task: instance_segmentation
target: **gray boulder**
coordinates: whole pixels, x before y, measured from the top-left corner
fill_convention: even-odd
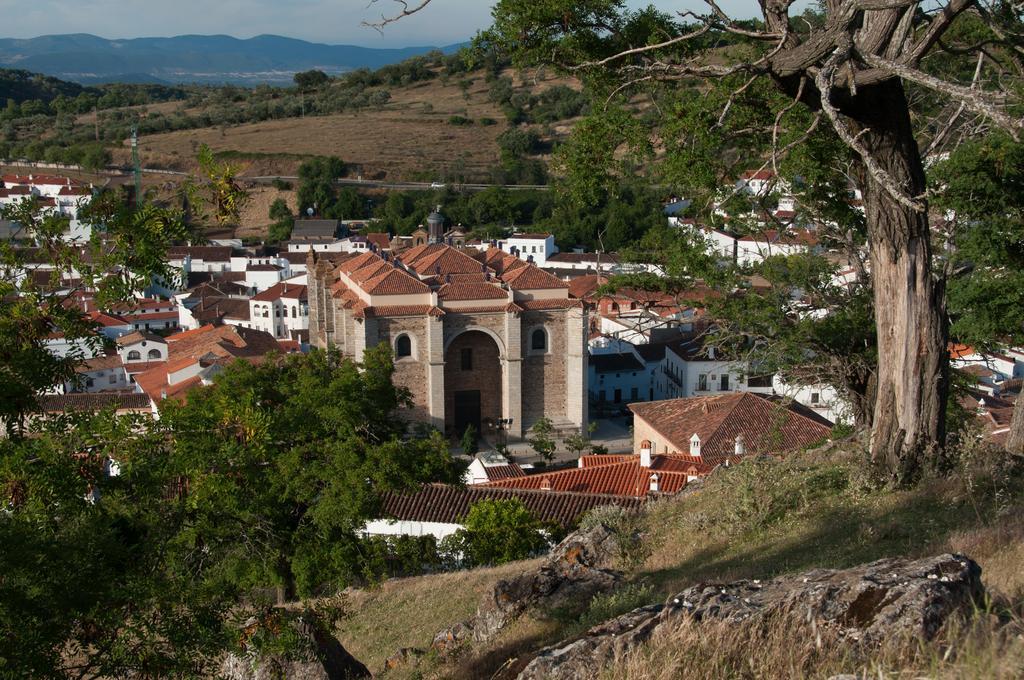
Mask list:
[[[585,606],[596,593],[612,589],[621,581],[622,573],[602,566],[611,563],[618,550],[618,542],[612,529],[600,523],[588,530],[575,532],[566,537],[537,569],[497,583],[483,598],[476,615],[469,620],[457,623],[437,633],[431,647],[444,655],[468,640],[483,641],[489,640],[529,609],[537,607],[548,609]]]
[[[286,655],[258,655],[253,649],[246,649],[242,654],[229,654],[222,663],[219,676],[227,680],[276,680],[283,677],[292,680],[352,680],[372,677],[367,668],[344,649],[338,640],[323,631],[312,612],[305,612],[291,618],[288,622],[299,634],[299,645]],[[245,625],[246,632],[259,624],[254,618]]]
[[[669,599],[667,603],[641,608],[595,627],[578,640],[542,649],[518,677],[523,680],[591,678],[599,667],[656,635],[671,634],[684,619],[703,621],[713,620],[738,623],[769,615],[804,611],[821,627],[831,627],[845,640],[853,644],[878,645],[887,639],[909,635],[926,640],[932,639],[951,616],[966,611],[984,597],[980,568],[972,559],[959,555],[945,554],[918,560],[885,559],[845,570],[816,570],[763,582],[754,580],[694,586]]]

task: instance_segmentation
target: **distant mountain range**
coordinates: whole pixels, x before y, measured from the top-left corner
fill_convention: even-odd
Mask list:
[[[166,38],[107,39],[88,34],[66,34],[23,39],[0,38],[0,67],[22,69],[84,84],[111,82],[156,83],[194,83],[279,84],[290,82],[295,72],[316,68],[335,74],[362,67],[374,69],[438,49],[448,53],[458,50],[462,44],[441,47],[371,48],[347,45],[328,45],[265,34],[246,40],[224,35],[188,35]]]

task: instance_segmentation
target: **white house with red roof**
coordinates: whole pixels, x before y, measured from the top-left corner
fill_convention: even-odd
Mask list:
[[[780,454],[819,443],[829,437],[834,424],[794,401],[747,392],[629,404],[629,409],[633,412],[634,452],[639,457],[645,450],[652,454],[683,454],[712,463],[732,457],[750,454]]]
[[[264,331],[280,339],[297,339],[301,337],[308,338],[309,318],[308,286],[286,281],[281,281],[249,299],[249,327]]]

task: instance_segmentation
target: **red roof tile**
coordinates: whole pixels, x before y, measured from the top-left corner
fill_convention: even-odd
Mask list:
[[[403,494],[394,492],[386,492],[381,500],[384,517],[397,520],[458,524],[464,520],[472,504],[484,500],[497,500],[518,498],[538,520],[555,522],[566,528],[573,527],[582,515],[597,507],[614,505],[631,509],[640,507],[645,501],[641,498],[627,498],[602,495],[519,489],[489,488],[483,485],[475,485],[466,488],[429,483],[416,492]]]
[[[630,410],[667,440],[658,444],[676,452],[689,452],[691,436],[696,433],[701,441],[701,456],[706,459],[734,454],[736,436],[743,434],[746,453],[777,453],[808,446],[829,436],[832,423],[794,402],[786,403],[757,394],[746,392],[629,404]]]
[[[488,488],[547,489],[556,492],[570,492],[607,495],[631,498],[644,498],[650,493],[652,475],[658,475],[658,494],[675,494],[685,487],[687,480],[687,473],[654,469],[640,466],[640,456],[631,456],[626,460],[618,463],[535,474],[524,477],[507,479],[476,485]]]
[[[570,285],[551,274],[542,270],[534,265],[529,264],[524,267],[506,271],[502,276],[502,280],[508,283],[509,287],[516,290],[561,289],[568,289]]]
[[[270,302],[281,298],[307,300],[307,286],[299,284],[283,281],[252,297],[251,301],[257,301]]]

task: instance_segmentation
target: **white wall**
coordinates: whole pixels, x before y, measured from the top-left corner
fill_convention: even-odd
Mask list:
[[[362,533],[370,535],[399,536],[403,535],[412,536],[420,536],[433,535],[438,541],[456,532],[462,527],[458,524],[412,521],[399,521],[379,519],[368,521]]]

